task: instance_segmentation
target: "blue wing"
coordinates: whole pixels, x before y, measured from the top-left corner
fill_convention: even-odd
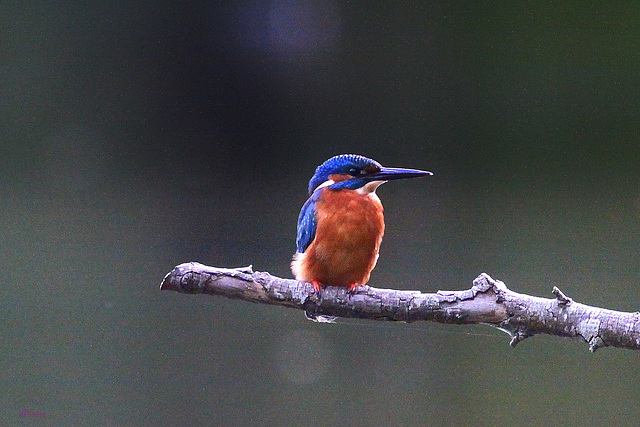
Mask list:
[[[317,224],[316,213],[316,206],[321,191],[315,191],[302,207],[298,220],[297,227],[297,253],[304,253],[315,237]]]

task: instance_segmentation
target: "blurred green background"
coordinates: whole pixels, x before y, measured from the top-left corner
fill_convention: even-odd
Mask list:
[[[274,0],[231,2],[4,2],[0,12],[0,158],[2,303],[0,424],[17,425],[21,409],[44,413],[50,425],[505,425],[640,424],[640,353],[608,348],[591,355],[583,342],[538,335],[511,349],[506,335],[486,327],[383,323],[343,320],[335,325],[315,324],[296,311],[217,298],[158,291],[161,279],[174,265],[191,260],[222,267],[248,265],[288,278],[297,218],[313,168],[332,155],[352,152],[367,155],[386,165],[432,170],[433,178],[387,184],[378,191],[386,207],[387,231],[371,286],[421,290],[464,289],[484,270],[516,291],[550,298],[554,284],[579,302],[627,311],[640,310],[640,143],[640,4],[633,2],[524,2],[355,2]]]

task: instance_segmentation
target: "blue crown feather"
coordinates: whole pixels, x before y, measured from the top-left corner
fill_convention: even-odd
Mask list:
[[[330,175],[335,174],[347,174],[357,176],[359,172],[369,168],[382,168],[381,164],[372,159],[360,155],[350,154],[344,154],[332,157],[319,166],[317,168],[309,183],[309,194],[311,195],[316,188],[328,180]]]

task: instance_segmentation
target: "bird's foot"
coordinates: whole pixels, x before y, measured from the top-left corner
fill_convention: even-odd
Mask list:
[[[355,294],[356,289],[360,286],[360,284],[354,283],[353,283],[349,285],[347,292],[350,296],[351,295]]]
[[[322,288],[322,284],[318,281],[316,280],[314,280],[310,283],[312,283],[315,292],[320,292]]]

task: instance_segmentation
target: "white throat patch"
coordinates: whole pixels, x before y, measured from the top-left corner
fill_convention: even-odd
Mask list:
[[[357,192],[362,194],[367,195],[374,193],[378,187],[388,181],[372,181],[362,186],[364,187],[361,187],[356,190]]]

